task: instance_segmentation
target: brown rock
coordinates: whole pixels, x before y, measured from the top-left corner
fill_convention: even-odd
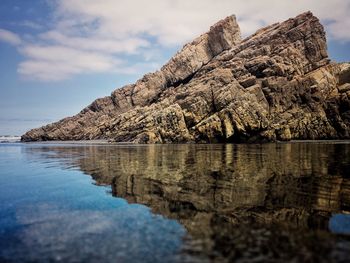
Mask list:
[[[239,28],[233,15],[214,25],[209,31],[188,44],[157,72],[146,75],[134,84],[115,90],[110,97],[98,99],[75,116],[44,127],[32,130],[22,136],[22,141],[54,140],[110,139],[116,141],[142,143],[200,142],[243,142],[300,139],[335,139],[350,138],[350,63],[337,64],[329,62],[324,29],[317,18],[308,12],[281,23],[277,23],[259,30],[251,36],[241,41]]]

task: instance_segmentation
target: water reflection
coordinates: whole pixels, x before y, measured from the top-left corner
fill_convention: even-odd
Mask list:
[[[349,230],[350,199],[350,145],[329,143],[290,143],[286,144],[242,145],[202,145],[92,146],[42,145],[24,148],[28,157],[33,161],[46,159],[49,165],[57,165],[69,169],[78,169],[92,176],[96,183],[102,185],[112,185],[113,196],[121,197],[132,203],[144,204],[150,207],[154,213],[178,220],[187,230],[191,237],[185,252],[205,260],[246,262],[259,261],[295,261],[315,262],[342,261],[350,256]],[[332,231],[340,235],[331,234]]]

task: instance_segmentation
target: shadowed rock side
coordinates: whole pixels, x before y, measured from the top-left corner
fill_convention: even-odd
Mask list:
[[[97,184],[112,185],[112,194],[134,203],[145,204],[151,208],[153,212],[177,220],[186,227],[191,236],[187,252],[215,261],[260,262],[339,262],[350,255],[350,242],[329,233],[330,221],[334,214],[350,213],[350,180],[349,176],[350,150],[349,145],[325,144],[293,144],[229,145],[183,145],[132,147],[128,146],[108,147],[36,147],[29,149],[28,156],[35,159],[37,153],[48,155],[44,158],[53,158],[66,167],[77,168],[93,177]]]
[[[323,139],[350,138],[350,63],[329,63],[324,29],[317,18],[308,12],[291,19],[264,28],[247,38],[241,41],[239,28],[233,15],[215,24],[209,31],[185,46],[164,66],[158,71],[146,75],[134,84],[116,90],[109,96],[95,101],[77,115],[28,132],[22,136],[22,141],[54,140],[108,139],[119,142],[150,143],[195,142],[243,142],[300,139]]]

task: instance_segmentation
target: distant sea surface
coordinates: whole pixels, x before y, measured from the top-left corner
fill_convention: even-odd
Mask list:
[[[4,135],[0,135],[0,143],[18,142],[22,139],[21,138],[20,136]]]
[[[350,257],[350,142],[302,142],[263,144],[173,145],[137,145],[30,143],[0,143],[0,262],[346,262]]]

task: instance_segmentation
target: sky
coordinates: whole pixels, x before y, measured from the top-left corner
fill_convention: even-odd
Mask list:
[[[97,98],[107,96],[115,89],[134,82],[145,74],[157,70],[165,63],[187,42],[207,31],[213,24],[229,15],[236,14],[243,37],[247,37],[261,27],[290,18],[309,10],[319,17],[326,29],[330,59],[337,61],[350,61],[350,0],[175,0],[18,0],[0,0],[0,135],[20,135],[29,129],[53,122],[65,117],[74,115]]]

